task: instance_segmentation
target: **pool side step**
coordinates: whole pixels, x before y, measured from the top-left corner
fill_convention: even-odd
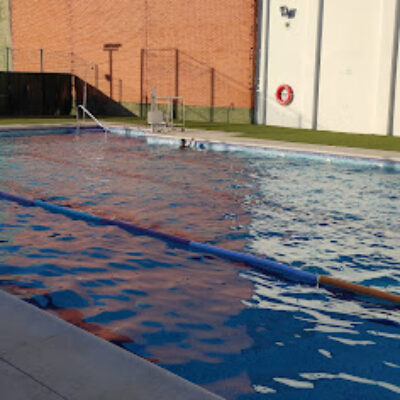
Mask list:
[[[0,317],[2,322],[0,330],[0,399],[59,400],[159,400],[217,400],[222,398],[167,371],[117,346],[95,336],[5,292],[0,289]]]
[[[9,193],[0,191],[0,198],[16,202],[24,206],[35,206],[40,207],[52,212],[94,223],[101,225],[110,225],[118,227],[132,233],[145,235],[186,247],[192,250],[215,255],[223,259],[246,264],[267,274],[275,275],[283,278],[287,280],[306,284],[314,286],[321,284],[326,287],[332,286],[349,291],[362,294],[400,304],[400,296],[395,294],[389,293],[344,281],[339,279],[323,275],[319,276],[297,268],[292,267],[269,260],[243,253],[224,249],[209,245],[187,240],[176,235],[166,233],[152,229],[142,227],[135,224],[98,216],[47,202],[39,200],[33,200]]]

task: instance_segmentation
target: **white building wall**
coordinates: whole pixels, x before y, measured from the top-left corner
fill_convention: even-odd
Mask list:
[[[323,35],[323,47],[321,61],[321,69],[318,125],[318,129],[336,130],[346,132],[373,133],[384,133],[386,128],[387,105],[389,98],[391,55],[392,29],[384,41],[381,34],[385,32],[382,26],[387,22],[382,20],[384,4],[391,0],[326,0],[324,10]],[[380,75],[380,69],[389,66],[388,82],[384,82],[386,87],[379,87],[379,82],[385,78]],[[389,57],[385,59],[380,57],[383,44],[389,53]],[[386,106],[382,111],[381,102]],[[377,115],[378,108],[381,115]]]
[[[268,59],[269,63],[267,78],[266,124],[271,125],[278,125],[303,128],[311,128],[312,119],[315,55],[315,49],[317,26],[317,7],[315,7],[316,0],[287,0],[283,2],[279,0],[270,0],[270,17]],[[291,104],[287,106],[281,106],[276,100],[276,89],[283,84],[287,84],[291,86],[294,92],[294,98]],[[296,13],[294,18],[281,17],[280,6],[286,6],[290,9],[296,9]]]
[[[392,82],[392,57],[394,53],[394,44],[395,20],[396,0],[380,0],[381,6],[380,13],[380,30],[378,36],[378,50],[376,60],[376,78],[374,82],[376,87],[375,106],[375,126],[374,133],[387,134],[390,127],[389,118],[393,117],[389,115],[390,101],[390,90]]]
[[[313,115],[316,111],[317,129],[347,132],[387,134],[389,127],[390,89],[392,81],[392,59],[394,42],[396,0],[261,0],[265,5],[269,5],[269,26],[263,31],[265,47],[264,56],[267,60],[260,80],[264,80],[266,89],[266,101],[257,103],[267,117],[260,123],[281,126],[303,128],[312,128]],[[290,85],[294,91],[294,100],[289,106],[282,106],[275,100],[275,93],[278,86],[285,83]],[[323,3],[320,69],[319,74],[316,61],[318,38],[318,7]],[[394,110],[394,135],[400,135],[400,95]],[[280,9],[283,5],[296,10],[295,18],[289,19],[281,16]],[[397,66],[397,80],[396,93],[400,93],[400,57]],[[314,91],[314,83],[319,83],[317,95]]]

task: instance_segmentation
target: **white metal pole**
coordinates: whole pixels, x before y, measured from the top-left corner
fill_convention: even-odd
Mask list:
[[[316,43],[315,56],[314,77],[313,100],[312,128],[313,130],[317,130],[318,126],[318,117],[319,95],[320,82],[321,60],[321,52],[322,44],[323,26],[324,4],[324,0],[319,0],[318,9],[317,35]]]
[[[394,124],[394,116],[396,97],[397,74],[398,70],[399,41],[400,25],[400,0],[397,0],[395,7],[395,22],[393,38],[392,63],[391,70],[390,93],[388,114],[387,133],[388,136],[393,136]]]
[[[94,68],[94,64],[91,60],[86,66],[85,71],[84,80],[84,84],[83,101],[83,105],[86,110],[87,108],[87,78],[88,70],[90,67]],[[83,121],[85,121],[85,113],[83,113]]]
[[[256,75],[255,90],[255,124],[266,124],[267,91],[268,67],[269,30],[270,10],[270,0],[258,0],[257,7],[257,22],[258,26],[257,35]]]

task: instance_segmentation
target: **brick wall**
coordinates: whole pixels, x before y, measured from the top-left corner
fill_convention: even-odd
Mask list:
[[[109,83],[104,75],[108,73],[109,62],[108,53],[103,50],[104,43],[121,43],[122,47],[113,54],[113,98],[125,102],[139,102],[150,96],[150,87],[156,85],[160,96],[183,95],[187,104],[208,107],[212,105],[218,107],[250,108],[252,104],[254,28],[255,15],[255,0],[87,0],[83,1],[73,0],[52,1],[44,0],[11,0],[14,71],[37,71],[41,66],[40,52],[42,48],[42,66],[44,71],[74,72],[100,88],[104,93],[109,93]],[[85,67],[92,60],[96,65],[95,69]]]

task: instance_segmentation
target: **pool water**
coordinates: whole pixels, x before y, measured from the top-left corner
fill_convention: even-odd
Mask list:
[[[344,293],[286,282],[259,273],[245,266],[228,262],[145,236],[133,235],[112,226],[101,226],[0,200],[0,279],[1,287],[50,312],[229,399],[400,399],[400,307]],[[190,239],[260,256],[316,273],[329,275],[400,294],[400,173],[391,168],[362,167],[267,156],[260,153],[180,150],[175,146],[149,146],[144,139],[94,133],[7,138],[0,138],[1,190],[151,227]]]

